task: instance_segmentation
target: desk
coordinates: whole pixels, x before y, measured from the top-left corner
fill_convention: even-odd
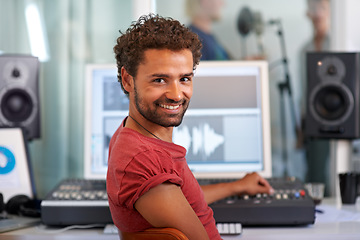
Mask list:
[[[244,227],[242,235],[234,236],[223,236],[224,240],[232,239],[251,240],[279,240],[283,239],[306,240],[360,240],[360,197],[355,205],[341,205],[340,201],[335,199],[324,199],[323,203],[316,208],[320,210],[324,213],[316,213],[316,221],[314,225],[295,227]],[[94,239],[109,240],[117,240],[120,238],[115,234],[104,234],[102,228],[88,229],[74,229],[59,233],[51,232],[55,230],[41,225],[28,228],[0,234],[0,240],[7,240],[67,240],[74,239],[79,240],[83,239],[90,240]]]

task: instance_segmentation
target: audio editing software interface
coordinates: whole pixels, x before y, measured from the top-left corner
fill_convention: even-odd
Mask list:
[[[88,126],[86,130],[85,143],[85,172],[86,178],[100,178],[105,179],[107,169],[108,151],[110,139],[123,120],[128,114],[128,110],[129,100],[122,90],[120,84],[117,80],[117,71],[115,65],[89,65],[89,79],[91,79],[91,84],[89,84],[87,91],[87,95],[88,113],[86,119]]]
[[[257,69],[243,68],[243,72],[239,72],[231,75],[225,67],[222,73],[220,70],[213,73],[209,70],[199,69],[193,82],[194,90],[190,105],[182,123],[179,127],[174,128],[173,141],[187,149],[187,160],[189,165],[193,172],[234,171],[235,168],[241,171],[252,171],[261,170],[262,166],[262,139],[261,106],[258,91],[260,91]]]

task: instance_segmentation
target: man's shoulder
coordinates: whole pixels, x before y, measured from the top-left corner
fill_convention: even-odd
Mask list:
[[[149,153],[153,152],[156,153],[163,152],[161,153],[168,152],[163,150],[168,149],[163,146],[162,142],[158,141],[158,140],[147,137],[131,129],[127,128],[123,128],[115,132],[110,142],[110,149],[116,149],[121,150],[122,153],[127,155],[130,154],[134,156],[139,154],[148,152]]]
[[[185,158],[186,153],[186,149],[178,145],[145,136],[139,133],[134,130],[127,128],[122,128],[115,132],[110,142],[109,149],[109,156],[110,158],[115,156],[117,158],[119,157],[123,159],[131,159],[136,156],[140,157],[145,156],[154,158],[171,159],[180,159]]]
[[[119,128],[114,134],[111,139],[110,144],[114,146],[121,145],[127,148],[133,148],[131,149],[138,148],[148,148],[150,144],[149,145],[149,141],[146,140],[146,137],[139,133],[131,129],[127,128]]]

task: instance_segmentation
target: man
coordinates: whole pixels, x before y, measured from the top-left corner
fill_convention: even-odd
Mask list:
[[[330,41],[329,36],[331,13],[330,0],[307,0],[307,9],[306,14],[312,25],[313,29],[313,37],[305,44],[301,50],[301,64],[302,84],[301,113],[303,122],[305,121],[306,113],[307,88],[306,67],[306,52],[329,51],[330,49]],[[329,185],[329,165],[330,143],[328,139],[305,139],[305,146],[307,165],[306,181],[311,182],[323,182]],[[328,188],[326,188],[326,194],[328,194]],[[302,137],[299,142],[303,142]]]
[[[190,17],[191,23],[189,27],[193,32],[197,34],[202,42],[202,55],[201,60],[229,60],[230,56],[225,49],[215,37],[212,32],[212,24],[220,20],[221,18],[221,11],[224,5],[224,0],[186,0],[186,11],[188,16]]]
[[[107,188],[112,219],[121,232],[134,232],[156,227],[172,227],[181,231],[190,239],[221,239],[215,225],[212,212],[208,204],[225,197],[236,194],[271,193],[272,189],[266,180],[254,173],[246,175],[243,179],[234,182],[200,187],[187,165],[185,157],[186,151],[183,147],[172,143],[172,137],[173,127],[180,125],[192,95],[192,82],[195,68],[200,58],[201,43],[195,34],[175,20],[150,15],[143,16],[135,23],[121,36],[117,40],[117,44],[114,48],[117,62],[119,80],[124,91],[129,96],[129,113],[113,136],[110,142],[107,181]]]

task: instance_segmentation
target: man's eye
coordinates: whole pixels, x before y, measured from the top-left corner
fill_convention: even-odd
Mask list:
[[[153,81],[156,82],[161,83],[165,81],[165,80],[161,78],[158,78]]]
[[[180,79],[182,82],[186,82],[191,81],[191,78],[187,77],[184,77]]]

